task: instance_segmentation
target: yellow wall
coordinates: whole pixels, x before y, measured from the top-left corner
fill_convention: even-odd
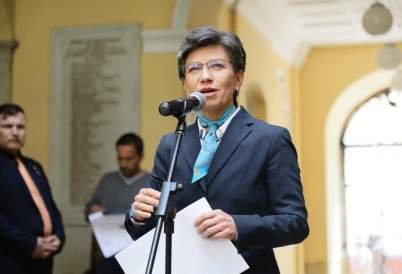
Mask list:
[[[236,18],[236,26],[235,31],[242,41],[247,54],[247,60],[245,77],[244,82],[240,91],[240,103],[245,102],[248,91],[256,86],[262,90],[267,109],[266,116],[264,120],[270,123],[287,127],[284,111],[282,105],[282,96],[278,85],[278,81],[276,77],[276,69],[279,68],[285,72],[289,98],[291,99],[291,90],[292,86],[290,83],[292,76],[292,71],[291,67],[278,57],[273,51],[269,42],[242,16],[238,15]]]
[[[28,139],[23,153],[33,156],[43,164],[46,170],[48,166],[49,145],[50,61],[50,33],[53,28],[64,27],[141,22],[143,29],[160,29],[169,28],[173,10],[174,0],[158,1],[124,0],[116,2],[108,0],[92,1],[69,0],[57,1],[37,0],[39,1],[21,0],[15,3],[15,39],[21,43],[15,53],[15,59],[13,68],[13,102],[20,104],[25,108],[28,118]],[[154,148],[162,133],[174,130],[175,122],[157,114],[158,102],[170,99],[182,94],[182,88],[175,69],[176,63],[175,54],[166,54],[150,55],[142,54],[141,59],[142,64],[141,77],[141,97],[144,106],[141,110],[141,118],[149,118],[141,124],[141,135],[146,140],[144,168],[148,170],[152,167]],[[158,125],[158,129],[155,134],[155,126]],[[158,9],[153,8],[158,5]]]
[[[13,8],[13,2],[9,0],[0,0],[0,41],[7,41],[12,39],[13,37],[13,13],[14,15]]]

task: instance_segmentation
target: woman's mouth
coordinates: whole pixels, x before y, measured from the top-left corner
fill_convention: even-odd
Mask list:
[[[209,96],[214,94],[215,92],[216,94],[217,89],[211,88],[204,88],[199,91],[199,92],[206,96]]]

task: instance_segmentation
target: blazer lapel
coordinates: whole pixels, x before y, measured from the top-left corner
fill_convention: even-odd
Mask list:
[[[253,118],[242,108],[231,121],[222,138],[219,145],[215,155],[212,160],[211,165],[206,176],[206,185],[208,186],[213,180],[215,176],[223,166],[228,160],[233,153],[241,142],[250,134],[252,130],[249,126],[254,123]]]
[[[201,149],[201,146],[198,126],[198,122],[196,120],[196,122],[187,128],[187,132],[183,139],[183,143],[182,144],[184,156],[187,162],[190,169],[191,174],[193,174],[193,172],[194,166],[198,156]],[[206,183],[205,178],[202,178],[202,179],[194,183],[200,185],[205,193],[207,193],[207,187]]]
[[[183,138],[182,146],[182,150],[185,158],[188,164],[190,169],[193,170],[196,160],[200,151],[201,147],[198,128],[197,122],[195,122],[195,123],[188,127],[186,133]]]

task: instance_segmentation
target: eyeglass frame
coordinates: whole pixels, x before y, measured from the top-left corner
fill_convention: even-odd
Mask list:
[[[210,63],[216,61],[223,61],[227,63],[232,64],[232,62],[221,58],[217,58],[215,59],[208,61],[210,62],[203,63],[197,62],[193,62],[186,64],[182,65],[181,68],[185,76],[188,75],[195,75],[199,74],[202,70],[205,64],[207,66],[208,70],[211,70]],[[186,73],[186,68],[189,67],[187,66],[192,64],[197,64],[201,65],[201,70],[200,70],[195,71],[195,73],[189,72],[191,73]],[[226,68],[227,67],[223,68],[226,69]]]

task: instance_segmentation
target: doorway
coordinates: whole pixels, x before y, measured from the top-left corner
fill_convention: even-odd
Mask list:
[[[402,273],[402,136],[402,92],[388,89],[372,97],[356,109],[347,124],[342,140],[344,156],[345,217],[347,265],[349,274],[381,274]]]

